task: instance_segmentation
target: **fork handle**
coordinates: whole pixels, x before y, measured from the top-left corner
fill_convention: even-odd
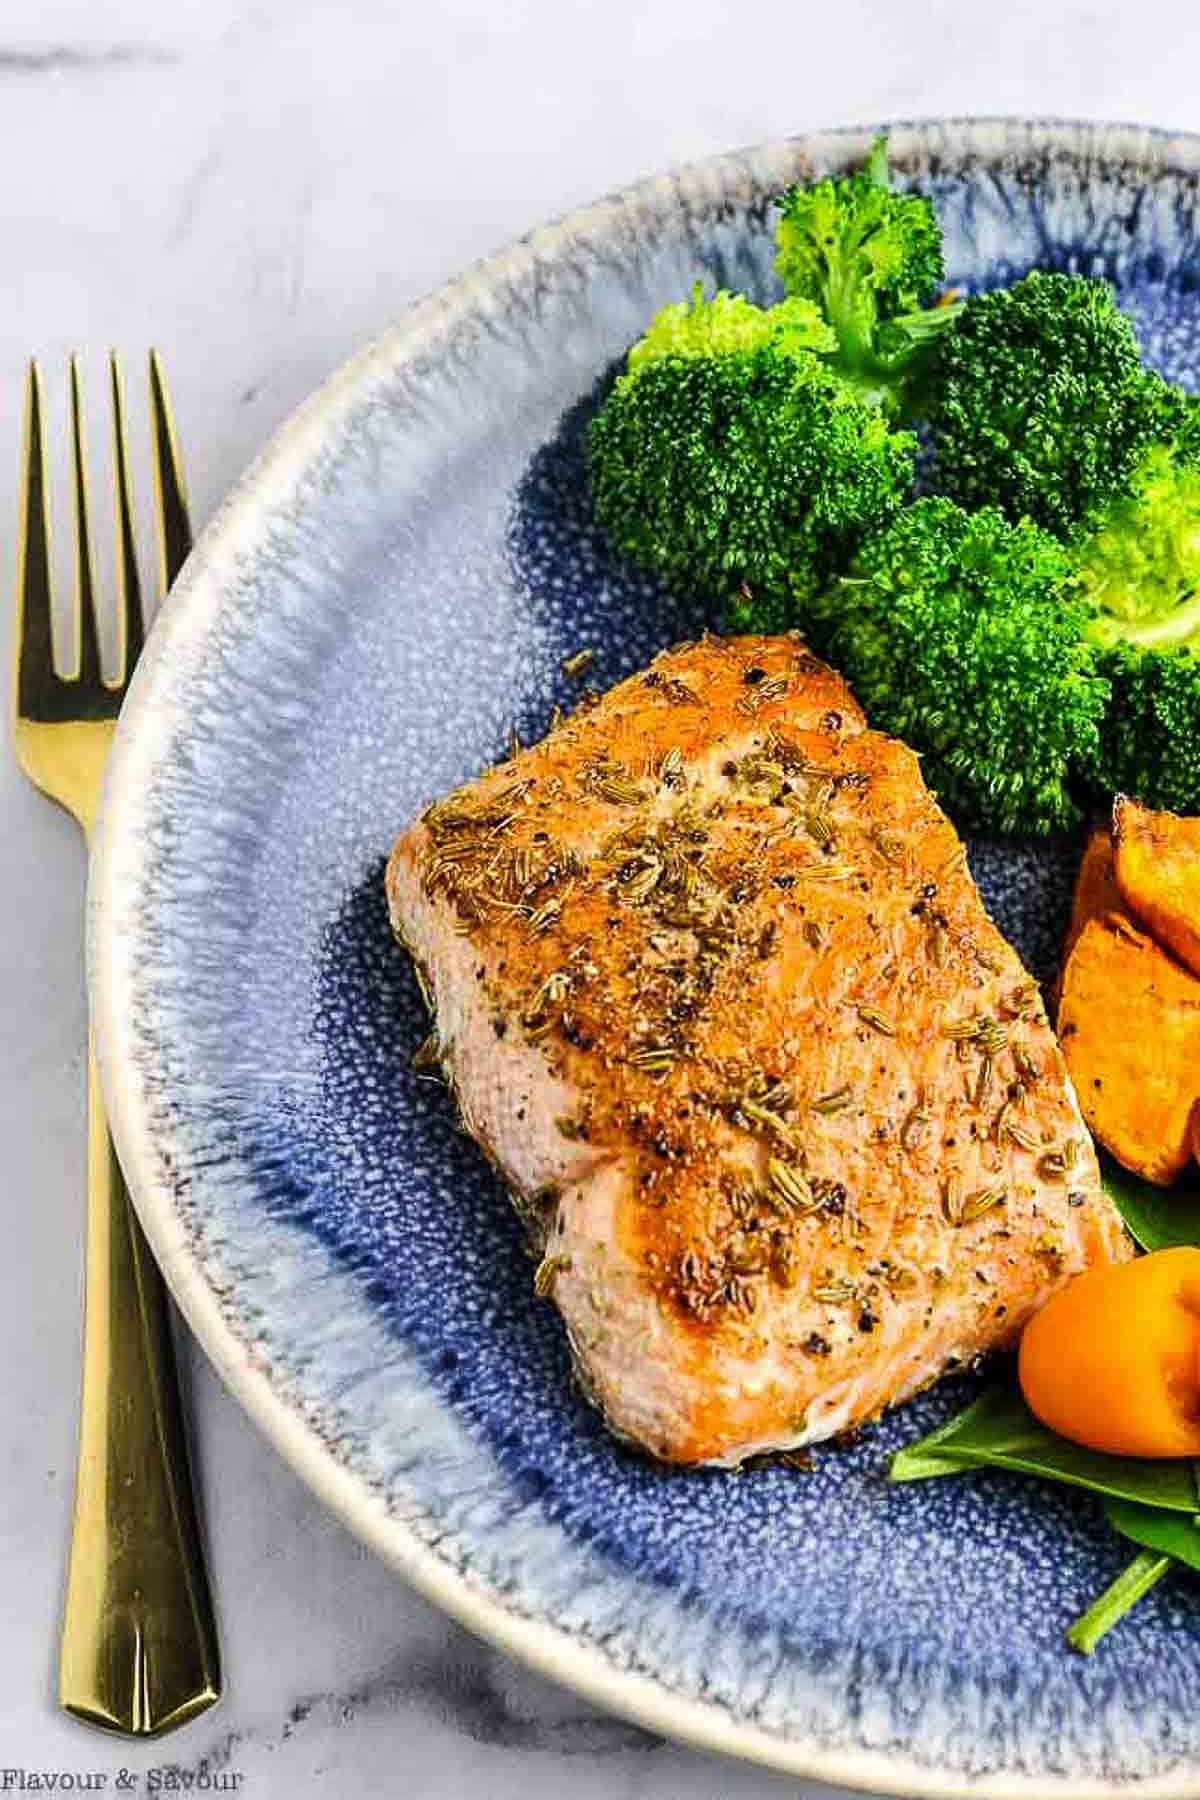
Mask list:
[[[91,1724],[139,1737],[165,1732],[211,1706],[220,1694],[216,1633],[190,1481],[166,1289],[133,1210],[108,1129],[93,1049],[88,1045],[89,1132],[83,1380],[74,1519],[61,1641],[60,1698],[65,1709]]]

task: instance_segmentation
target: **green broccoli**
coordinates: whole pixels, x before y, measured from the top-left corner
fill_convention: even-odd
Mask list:
[[[700,357],[771,347],[785,354],[827,353],[836,347],[836,336],[813,302],[802,298],[787,300],[765,310],[742,296],[720,290],[706,300],[703,280],[695,282],[690,300],[667,306],[656,315],[646,333],[629,351],[626,368],[633,372],[667,356]]]
[[[806,620],[811,641],[844,672],[872,724],[903,738],[923,754],[929,779],[961,825],[989,830],[1040,834],[1072,824],[1080,815],[1072,784],[1080,767],[1095,764],[1109,691],[1087,633],[1091,609],[1074,591],[1069,550],[1028,520],[1012,524],[995,507],[968,513],[946,498],[919,499],[863,544],[848,574],[811,601]]]
[[[728,602],[750,590],[758,629],[782,629],[794,622],[793,605],[843,566],[864,532],[896,511],[912,486],[916,447],[912,433],[897,431],[815,354],[793,351],[770,336],[755,349],[641,355],[638,349],[590,427],[590,473],[597,518],[618,549],[674,587]],[[735,311],[722,305],[719,332],[759,330],[747,302]],[[690,314],[651,328],[649,339],[667,331],[699,331],[695,303]]]
[[[889,188],[885,139],[880,139],[859,174],[787,195],[779,228],[780,269],[794,292],[766,309],[725,291],[706,299],[698,282],[689,300],[662,309],[639,342],[590,429],[589,466],[596,516],[617,549],[673,586],[732,604],[729,624],[772,631],[793,625],[803,600],[843,567],[866,531],[887,521],[912,490],[917,440],[893,424],[915,392],[933,341],[952,322],[953,308],[914,312],[942,278],[940,236],[931,204]]]
[[[1144,369],[1133,327],[1119,311],[1108,283],[1064,274],[1034,272],[1012,286],[970,298],[951,332],[933,346],[928,417],[934,432],[938,490],[966,506],[997,505],[1013,519],[1028,517],[1062,538],[1070,537],[1090,513],[1122,489],[1143,450],[1163,431],[1172,404],[1166,384]]]
[[[1102,790],[1131,792],[1148,804],[1185,812],[1200,812],[1200,465],[1186,456],[1187,433],[1173,445],[1156,445],[1142,456],[1124,492],[1095,513],[1075,546],[1078,590],[1091,608],[1087,637],[1100,651],[1100,665],[1112,688],[1094,780]],[[1190,397],[1179,395],[1177,403],[1187,424]]]
[[[777,231],[776,269],[789,295],[815,303],[836,334],[835,365],[878,403],[914,415],[907,391],[932,352],[932,341],[952,325],[959,307],[928,305],[945,276],[941,233],[932,204],[926,198],[895,192],[890,184],[886,135],[876,141],[863,168],[847,176],[793,188],[784,196]]]
[[[1182,645],[1200,637],[1200,466],[1183,458],[1170,444],[1159,444],[1145,452],[1123,492],[1091,516],[1086,533],[1078,540],[1076,553],[1081,584],[1098,611],[1094,634],[1102,644],[1124,643],[1153,650]]]
[[[1114,649],[1102,656],[1100,665],[1112,688],[1112,700],[1101,727],[1101,746],[1093,787],[1100,794],[1127,793],[1148,805],[1184,814],[1200,813],[1200,661],[1193,652],[1177,649],[1151,653]]]

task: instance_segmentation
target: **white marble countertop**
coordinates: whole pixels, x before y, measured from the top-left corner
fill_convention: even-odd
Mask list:
[[[21,377],[31,351],[43,358],[60,420],[65,352],[84,351],[100,418],[102,352],[115,343],[137,359],[153,341],[167,356],[199,524],[268,434],[328,371],[422,291],[535,222],[671,162],[815,125],[942,112],[1043,112],[1200,127],[1200,14],[1192,1],[1009,0],[1002,10],[963,0],[842,0],[826,8],[764,0],[358,0],[39,0],[0,8],[0,211],[7,273],[0,308],[0,542],[14,542]],[[19,1791],[7,1771],[109,1775],[175,1768],[253,1797],[359,1794],[587,1799],[765,1800],[798,1787],[654,1739],[540,1682],[433,1612],[354,1542],[280,1463],[195,1351],[185,1357],[224,1648],[225,1696],[220,1707],[154,1749],[132,1749],[66,1720],[53,1705],[55,1638],[73,1475],[79,1324],[84,1012],[80,938],[84,858],[72,825],[23,785],[9,757],[0,757],[0,1177],[9,1248],[0,1266],[0,1429],[6,1450],[0,1505],[0,1789]],[[96,495],[106,495],[97,431]]]

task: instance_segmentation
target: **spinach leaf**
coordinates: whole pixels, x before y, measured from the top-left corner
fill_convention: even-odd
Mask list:
[[[1103,1636],[1117,1624],[1172,1567],[1172,1557],[1142,1550],[1066,1633],[1067,1641],[1084,1655],[1090,1655]]]
[[[1200,1571],[1200,1514],[1189,1516],[1111,1496],[1104,1501],[1105,1516],[1113,1529],[1140,1547],[1140,1553],[1067,1633],[1069,1643],[1089,1655],[1101,1637],[1127,1613],[1153,1585],[1174,1566],[1181,1564]]]
[[[1134,1239],[1146,1251],[1183,1246],[1200,1246],[1200,1170],[1192,1169],[1172,1188],[1161,1188],[1124,1169],[1105,1153],[1099,1152],[1103,1185]]]
[[[948,1423],[893,1457],[889,1471],[890,1480],[899,1482],[938,1477],[973,1467],[993,1466],[1029,1474],[1190,1517],[1198,1512],[1196,1483],[1190,1461],[1120,1458],[1087,1449],[1062,1438],[1042,1425],[1028,1409],[1014,1383],[1003,1383],[992,1389]]]
[[[1200,1530],[1196,1515],[1186,1518],[1176,1513],[1110,1496],[1105,1502],[1104,1510],[1109,1523],[1126,1538],[1148,1550],[1170,1556],[1196,1570],[1200,1570]]]

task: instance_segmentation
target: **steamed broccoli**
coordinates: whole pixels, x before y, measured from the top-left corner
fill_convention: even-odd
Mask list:
[[[905,739],[923,754],[931,783],[962,824],[990,830],[1041,833],[1071,824],[1080,816],[1072,785],[1080,767],[1095,764],[1109,690],[1088,635],[1091,608],[1073,592],[1071,555],[1059,542],[1028,520],[1013,524],[994,507],[968,513],[946,498],[920,499],[864,543],[847,575],[810,603],[807,615],[812,640],[845,674],[872,723]]]
[[[1177,443],[1151,447],[1136,467],[1124,492],[1094,514],[1075,547],[1078,589],[1092,609],[1086,632],[1100,652],[1100,665],[1113,690],[1105,720],[1096,780],[1103,789],[1130,792],[1149,804],[1185,812],[1200,811],[1200,468]]]
[[[886,135],[877,139],[863,168],[850,175],[792,189],[784,196],[777,231],[776,269],[788,294],[816,304],[836,335],[835,363],[850,380],[865,389],[879,404],[905,409],[906,390],[929,353],[931,340],[952,325],[957,308],[928,306],[944,277],[942,239],[933,206],[927,199],[894,191],[890,184]]]
[[[701,357],[771,347],[787,355],[831,352],[836,346],[835,334],[812,301],[800,298],[788,300],[766,310],[739,295],[720,290],[706,300],[703,281],[695,282],[690,300],[667,306],[656,315],[645,335],[628,351],[627,368],[632,372],[666,356]]]
[[[953,308],[914,312],[943,274],[940,236],[931,204],[889,188],[885,139],[879,140],[862,172],[786,195],[779,230],[779,268],[792,293],[766,309],[726,291],[706,299],[698,282],[690,300],[664,308],[629,352],[626,367],[592,425],[589,447],[591,484],[598,520],[619,550],[675,587],[734,603],[729,623],[768,631],[793,625],[805,598],[844,566],[865,532],[890,518],[912,489],[917,440],[894,426],[928,361],[931,341],[952,322]]]
[[[1077,547],[1080,582],[1097,609],[1096,635],[1101,642],[1155,649],[1185,644],[1200,636],[1200,467],[1182,458],[1172,445],[1152,445],[1136,467],[1125,490],[1093,514]]]
[[[1101,667],[1112,688],[1112,700],[1101,727],[1101,744],[1094,787],[1105,796],[1120,792],[1135,796],[1150,806],[1185,814],[1200,813],[1200,661],[1192,651],[1175,649],[1152,653],[1114,649],[1102,656]]]
[[[590,476],[598,519],[618,548],[671,585],[729,601],[748,585],[755,598],[759,629],[778,629],[792,623],[793,598],[810,592],[843,566],[865,529],[894,513],[912,484],[916,445],[911,433],[896,431],[812,352],[791,353],[769,338],[758,347],[713,353],[634,356],[591,426]],[[672,328],[697,329],[677,317]]]
[[[1026,516],[1060,537],[1071,536],[1088,514],[1121,490],[1143,450],[1163,432],[1172,403],[1167,385],[1144,369],[1132,326],[1116,307],[1112,289],[1104,282],[1061,274],[1034,272],[1011,287],[970,298],[954,329],[934,345],[928,413],[935,439],[938,490],[966,506],[996,504],[1014,520]]]

